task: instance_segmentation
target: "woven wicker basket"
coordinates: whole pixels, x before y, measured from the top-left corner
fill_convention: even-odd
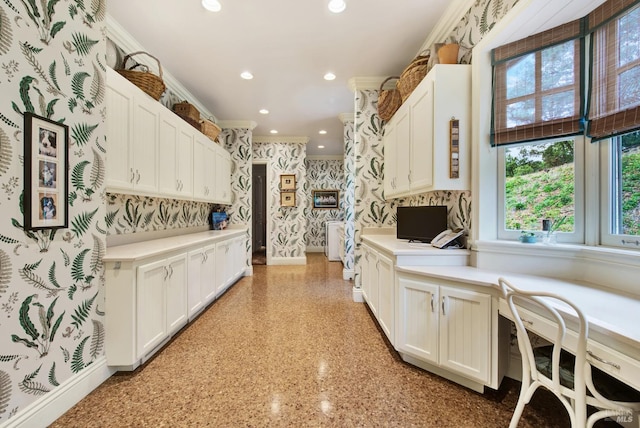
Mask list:
[[[428,71],[428,63],[430,56],[428,55],[416,57],[405,69],[401,75],[396,85],[402,97],[402,102],[404,102],[426,75]]]
[[[162,68],[158,59],[148,53],[141,51],[128,54],[124,57],[121,68],[116,71],[150,96],[156,100],[159,100],[166,88],[162,78]],[[140,64],[137,64],[129,69],[126,69],[126,64],[128,59],[139,54],[144,54],[154,59],[158,65],[158,76],[146,71],[133,70]]]
[[[211,139],[211,140],[216,141],[217,138],[221,131],[220,127],[214,123],[206,119],[201,121],[201,132]]]
[[[173,111],[177,114],[184,118],[185,117],[190,117],[193,121],[200,122],[200,113],[196,107],[186,101],[182,101],[184,102],[177,103],[173,105]]]
[[[185,116],[178,114],[181,118],[199,131],[201,131],[201,125],[199,120],[196,120],[188,116]]]
[[[389,80],[395,79],[399,79],[398,75],[386,78],[381,84],[379,92],[378,103],[378,114],[381,119],[387,121],[391,119],[402,103],[401,95],[398,89],[396,88],[388,90],[384,90],[383,87]]]

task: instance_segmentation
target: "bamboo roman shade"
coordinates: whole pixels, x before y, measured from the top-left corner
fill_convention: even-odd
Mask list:
[[[640,32],[640,7],[637,0],[609,0],[588,15],[589,30],[592,34],[592,49],[591,80],[588,116],[589,120],[588,135],[594,139],[598,140],[640,129]]]
[[[584,33],[584,20],[581,19],[497,48],[493,52],[494,78],[494,96],[492,134],[492,145],[503,145],[583,133],[583,114],[584,108],[582,84],[582,66],[584,55],[584,43],[581,37]]]

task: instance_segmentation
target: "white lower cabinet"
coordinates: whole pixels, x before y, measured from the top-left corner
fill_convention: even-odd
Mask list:
[[[205,307],[214,300],[216,295],[215,266],[216,262],[215,255],[215,244],[212,244],[189,252],[188,257],[188,312],[189,320],[191,320]]]
[[[186,280],[187,276],[186,263],[186,255],[185,253],[139,266],[137,270],[137,300],[137,353],[143,360],[161,343],[172,334],[187,323],[187,305]]]
[[[387,337],[392,344],[394,343],[394,308],[395,304],[394,265],[392,258],[366,245],[361,246],[363,250],[361,272],[362,272],[361,283],[365,300],[378,322]]]
[[[441,285],[432,279],[415,275],[399,272],[397,276],[397,286],[396,349],[400,352],[420,360],[437,366],[482,384],[490,384],[490,365],[492,352],[491,321],[491,295],[467,289]]]
[[[180,250],[173,246],[170,238],[123,246],[121,251],[116,247],[107,250],[105,258],[106,348],[107,364],[121,370],[133,370],[161,348],[170,337],[183,327],[216,298],[219,290],[225,290],[244,274],[246,263],[246,251],[237,250],[246,248],[246,230],[241,233],[235,232],[230,236],[196,240],[192,246],[185,246],[181,236],[178,240]],[[159,254],[156,250],[150,256],[136,256],[136,244],[143,254],[148,254],[149,248],[167,248]],[[224,277],[219,277],[216,271],[220,268],[224,273]]]

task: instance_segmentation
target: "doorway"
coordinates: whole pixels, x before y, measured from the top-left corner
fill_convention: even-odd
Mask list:
[[[252,247],[253,251],[252,256],[252,265],[267,265],[266,251],[267,237],[267,201],[267,164],[252,164]]]

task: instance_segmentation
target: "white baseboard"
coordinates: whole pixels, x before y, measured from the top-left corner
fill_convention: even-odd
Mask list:
[[[13,417],[0,426],[4,428],[15,427],[40,427],[47,426],[52,423],[115,373],[115,369],[107,366],[106,357],[103,356],[81,372],[63,383],[51,392],[26,407]]]
[[[343,269],[343,280],[353,280],[355,275],[355,271],[353,270],[351,270]]]
[[[244,273],[243,276],[253,276],[253,266],[248,266],[250,267],[245,267]]]
[[[364,302],[364,298],[363,296],[362,289],[360,288],[353,287],[352,290],[353,301],[356,302],[360,303]]]
[[[268,265],[306,265],[307,263],[306,257],[292,257],[288,258],[284,257],[272,257],[269,261]]]
[[[306,248],[306,252],[309,253],[323,253],[324,251],[324,247],[322,246],[307,246]]]

